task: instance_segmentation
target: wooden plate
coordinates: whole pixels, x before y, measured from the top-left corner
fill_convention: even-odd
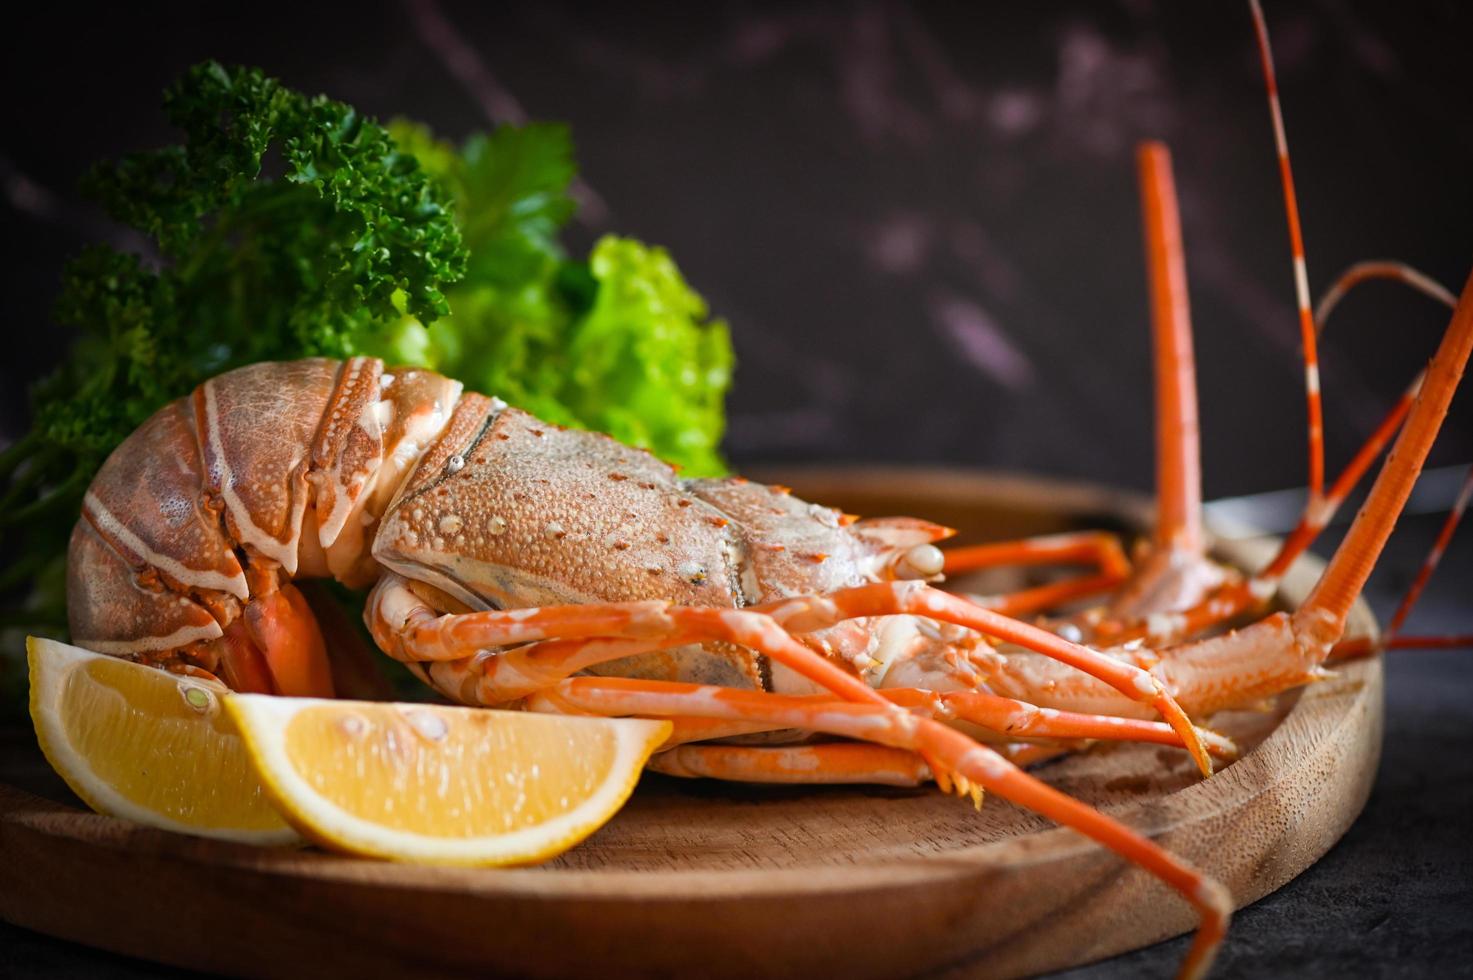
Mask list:
[[[647,776],[627,808],[590,840],[552,864],[530,869],[472,871],[393,865],[308,851],[258,849],[152,831],[0,784],[0,916],[16,924],[98,947],[176,965],[250,975],[307,972],[337,975],[750,976],[1019,975],[1087,962],[1184,932],[1195,924],[1187,906],[1152,879],[1082,838],[991,797],[981,811],[931,790],[757,787]],[[1285,696],[1266,711],[1219,716],[1214,725],[1254,749],[1208,781],[1197,779],[1184,753],[1159,747],[1107,746],[1042,767],[1039,776],[1149,834],[1228,884],[1241,906],[1279,887],[1325,853],[1361,811],[1374,775],[1382,737],[1382,674],[1379,659],[1343,667],[1334,679]],[[945,471],[824,469],[780,474],[803,495],[864,513],[914,513],[958,526],[966,538],[1013,536],[1142,519],[1138,498],[1033,480]],[[1316,571],[1306,562],[1285,581],[1286,602],[1303,595]],[[1262,549],[1234,547],[1223,554],[1244,564],[1262,561]],[[1351,628],[1364,634],[1376,627],[1361,606]]]

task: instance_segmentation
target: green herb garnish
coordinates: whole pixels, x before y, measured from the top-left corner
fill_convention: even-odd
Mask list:
[[[555,422],[605,431],[704,476],[724,470],[718,448],[733,357],[725,324],[709,320],[704,301],[685,283],[666,251],[608,235],[585,261],[567,257],[557,235],[576,210],[568,189],[576,171],[565,127],[537,123],[474,136],[457,150],[410,122],[384,127],[341,102],[295,93],[259,71],[205,63],[189,71],[165,96],[165,111],[182,133],[182,143],[99,166],[83,186],[115,219],[147,235],[155,252],[144,257],[99,246],[85,251],[66,269],[56,317],[79,332],[69,358],[34,390],[35,426],[0,456],[0,532],[12,563],[0,573],[0,590],[9,596],[0,624],[61,636],[65,622],[64,567],[67,540],[86,485],[108,453],[155,410],[215,374],[252,361],[366,354],[438,370]]]

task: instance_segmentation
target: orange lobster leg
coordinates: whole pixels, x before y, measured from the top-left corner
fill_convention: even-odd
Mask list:
[[[853,783],[916,786],[930,780],[931,772],[925,762],[914,752],[866,743],[836,742],[810,745],[776,746],[681,745],[651,757],[648,768],[668,775],[766,783],[827,784],[849,784]]]
[[[1130,571],[1130,565],[1118,540],[1114,535],[1101,532],[1077,532],[945,549],[943,571],[950,577],[992,567],[1055,564],[1085,564],[1094,566],[1096,571],[1092,574],[997,596],[972,596],[973,601],[1006,615],[1015,616],[1042,611],[1072,600],[1108,591],[1126,579]]]
[[[1181,973],[1195,978],[1205,973],[1225,932],[1232,904],[1224,888],[1136,832],[1023,772],[998,753],[933,720],[870,704],[832,702],[817,704],[808,699],[727,688],[618,678],[574,677],[559,684],[558,695],[585,710],[603,714],[762,720],[778,725],[843,736],[917,752],[947,773],[961,792],[978,786],[1094,839],[1172,886],[1200,913],[1201,925]]]
[[[915,688],[892,688],[879,691],[888,701],[928,717],[965,722],[1009,738],[1078,742],[1095,741],[1132,741],[1184,748],[1180,735],[1167,724],[1144,720],[1042,708],[1023,701],[979,691],[937,692]],[[774,727],[748,722],[715,721],[707,719],[678,719],[666,746],[773,731]],[[1232,740],[1207,730],[1199,732],[1214,758],[1230,761],[1238,757],[1238,748]],[[577,711],[572,705],[544,692],[530,696],[524,705],[531,710],[564,712]],[[814,695],[805,697],[816,704],[833,700],[827,695]]]
[[[1221,581],[1221,573],[1204,560],[1201,509],[1200,442],[1194,360],[1180,223],[1169,152],[1163,144],[1148,141],[1138,149],[1138,163],[1152,312],[1156,405],[1157,517],[1150,554],[1111,603],[1105,624],[1135,619],[1150,613],[1175,610],[1195,602]],[[1101,573],[995,598],[976,598],[977,603],[1010,616],[1045,610],[1081,596],[1104,591],[1126,580],[1127,566],[1112,537],[1090,543],[1102,549],[1097,557]],[[948,556],[947,572],[965,567],[964,559],[977,560],[988,554],[983,549],[961,549]]]
[[[825,596],[788,599],[745,610],[686,607],[658,601],[596,604],[438,615],[410,595],[390,622],[376,613],[376,633],[389,653],[409,661],[463,661],[471,652],[554,638],[565,641],[593,637],[619,637],[625,655],[651,648],[638,643],[646,638],[668,645],[719,640],[742,645],[765,654],[814,683],[850,701],[887,704],[884,697],[855,676],[796,641],[784,627],[807,633],[855,617],[901,614],[915,614],[959,625],[1026,647],[1096,677],[1134,701],[1152,706],[1175,729],[1204,774],[1212,773],[1212,764],[1202,735],[1151,673],[917,582],[888,582],[842,590]],[[380,612],[391,605],[376,592],[372,607]],[[547,677],[529,676],[532,691],[547,684]],[[506,668],[515,676],[522,671],[508,660]]]
[[[1043,708],[1022,701],[978,691],[954,691],[936,695],[947,710],[958,719],[1010,737],[1024,739],[1133,741],[1183,747],[1181,735],[1165,723]],[[1198,730],[1213,757],[1229,760],[1237,758],[1238,750],[1230,739],[1212,732]]]
[[[989,567],[1076,563],[1096,565],[1100,574],[1123,578],[1129,571],[1129,563],[1116,537],[1106,532],[1089,531],[1050,535],[1014,541],[1006,541],[952,548],[944,551],[945,563],[943,569],[946,574],[954,575]]]
[[[1397,636],[1388,641],[1373,643],[1369,637],[1363,636],[1354,637],[1335,644],[1328,657],[1330,661],[1354,659],[1373,655],[1387,649],[1400,649],[1440,650],[1464,648],[1473,648],[1473,634],[1428,636]]]
[[[662,752],[691,742],[700,742],[756,734],[769,733],[778,729],[771,725],[760,722],[719,720],[702,718],[672,718],[672,732],[661,747]],[[554,688],[549,688],[527,697],[522,703],[523,709],[545,713],[572,714],[589,714],[574,705],[557,697]],[[819,698],[824,701],[832,698]]]
[[[954,624],[1034,651],[1098,679],[1133,701],[1152,706],[1178,734],[1203,773],[1209,775],[1213,769],[1203,737],[1170,694],[1150,672],[1075,643],[1040,628],[1004,616],[953,595],[916,582],[892,582],[858,586],[819,597],[797,597],[752,607],[752,611],[766,613],[786,628],[805,633],[824,628],[844,619],[866,616],[912,614]]]
[[[688,635],[691,640],[722,639],[759,651],[845,700],[825,702],[719,687],[594,677],[571,678],[557,685],[557,695],[584,710],[606,713],[753,721],[837,735],[919,752],[935,772],[958,786],[980,786],[1093,838],[1170,885],[1198,910],[1202,922],[1183,971],[1196,977],[1205,970],[1220,943],[1230,915],[1230,899],[1222,887],[1118,822],[1028,776],[998,753],[935,720],[920,717],[890,703],[881,694],[797,641],[769,616],[748,610],[681,607],[658,601],[520,609],[437,616],[401,586],[381,584],[371,602],[375,634],[391,640],[388,652],[408,660],[463,661],[469,652],[546,639],[621,636],[639,639]],[[1135,688],[1139,699],[1176,705],[1146,672],[1100,657],[1119,671],[1108,671],[1112,677],[1145,678]],[[1010,624],[1015,622],[913,582],[886,584],[903,594],[939,596],[971,616]],[[1185,725],[1184,740],[1194,745],[1208,769],[1205,746],[1178,707],[1175,718]],[[1063,643],[1049,633],[1014,623],[1027,634]],[[1092,652],[1065,643],[1070,660]],[[833,604],[820,598],[798,603]]]
[[[1368,281],[1387,280],[1399,282],[1451,308],[1456,305],[1456,297],[1438,282],[1410,265],[1392,260],[1370,260],[1356,263],[1345,270],[1322,296],[1314,311],[1316,327],[1322,332],[1329,316],[1348,292],[1356,286]]]
[[[1223,582],[1224,572],[1205,557],[1201,515],[1200,441],[1194,359],[1179,215],[1169,152],[1163,144],[1147,142],[1138,149],[1138,166],[1151,300],[1155,375],[1157,516],[1151,545],[1131,578],[1113,598],[1097,627],[1169,613],[1194,604]]]
[[[1052,760],[1083,748],[1083,745],[1075,746],[1020,743],[1011,743],[999,747],[1003,754],[1016,766],[1024,768]]]
[[[941,693],[915,688],[887,688],[879,691],[888,701],[929,717],[962,721],[1010,738],[1062,741],[1133,741],[1185,748],[1179,734],[1167,724],[1145,720],[1043,708],[1024,701],[980,691],[953,691]],[[665,744],[669,746],[775,730],[752,723],[681,719]],[[1238,757],[1238,748],[1232,740],[1212,732],[1198,730],[1213,758],[1230,761]],[[575,708],[542,691],[526,698],[526,708],[567,713]],[[572,649],[577,643],[550,641],[484,659],[488,666],[499,657],[516,656],[538,647]],[[584,657],[575,662],[565,658],[560,665],[562,680],[591,663]],[[551,666],[543,660],[541,674],[550,684],[553,680]],[[822,694],[808,697],[816,703],[833,700]],[[500,703],[507,698],[497,697],[475,703]],[[601,645],[606,652],[613,652],[608,644]],[[591,647],[594,641],[580,641]]]
[[[467,703],[498,704],[537,694],[583,668],[641,653],[714,639],[737,642],[769,654],[820,685],[855,700],[879,703],[892,700],[926,710],[936,702],[966,720],[1006,735],[1021,725],[1034,737],[1066,739],[1132,739],[1186,747],[1201,768],[1210,773],[1209,755],[1232,759],[1235,751],[1230,741],[1197,729],[1148,671],[1068,642],[1048,632],[1003,617],[918,583],[887,583],[847,590],[826,598],[792,599],[745,611],[682,607],[655,602],[559,607],[440,616],[390,576],[381,584],[370,605],[375,611],[397,606],[400,623],[375,613],[375,631],[385,649],[406,660],[432,660],[421,670],[451,672],[441,688],[460,692]],[[1170,726],[1155,726],[1148,722],[1034,708],[1021,701],[965,691],[938,699],[931,695],[910,696],[898,691],[878,692],[800,644],[757,612],[802,619],[811,605],[823,619],[815,628],[855,616],[911,612],[967,626],[1029,647],[1079,668],[1167,716]],[[496,649],[516,642],[526,645],[469,660],[467,651]],[[641,638],[607,638],[620,631],[649,633]],[[838,677],[842,688],[821,678]],[[704,738],[739,733],[715,731]]]
[[[739,644],[764,654],[843,699],[899,711],[863,681],[798,642],[768,616],[746,610],[678,606],[661,600],[560,606],[438,615],[407,589],[386,577],[369,601],[375,636],[389,654],[405,661],[461,662],[477,651],[548,640],[526,649],[551,655],[555,672],[516,678],[527,657],[516,663],[507,653],[488,658],[498,662],[497,673],[509,673],[507,691],[523,684],[526,694],[549,686],[574,656],[595,657],[594,662],[665,647],[715,640]],[[576,641],[604,638],[597,644]]]

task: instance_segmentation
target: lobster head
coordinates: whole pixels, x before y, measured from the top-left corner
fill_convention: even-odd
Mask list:
[[[945,527],[907,517],[856,520],[833,509],[800,501],[783,489],[738,479],[680,479],[671,466],[606,436],[556,427],[493,399],[468,394],[383,517],[373,545],[374,559],[412,581],[431,586],[471,609],[510,608],[584,602],[666,599],[685,604],[740,607],[788,595],[823,592],[886,578],[931,578],[941,572],[940,552],[931,543],[952,533]]]

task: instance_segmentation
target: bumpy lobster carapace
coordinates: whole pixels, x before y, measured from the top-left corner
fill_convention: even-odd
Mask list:
[[[1271,695],[1318,677],[1423,463],[1473,347],[1473,279],[1426,374],[1328,493],[1316,462],[1305,522],[1270,568],[1249,578],[1208,561],[1200,523],[1193,370],[1176,206],[1165,149],[1149,144],[1140,157],[1157,360],[1159,518],[1154,535],[1132,565],[1111,536],[1084,534],[939,551],[948,529],[913,518],[857,519],[756,482],[682,479],[666,464],[603,436],[558,428],[425,369],[390,369],[370,358],[256,364],[215,377],[157,413],[114,452],[93,482],[71,541],[68,600],[75,643],[176,671],[212,673],[237,690],[331,696],[339,639],[322,628],[295,580],[324,577],[372,590],[365,616],[377,645],[447,697],[468,704],[674,719],[676,733],[651,765],[668,773],[769,781],[937,783],[974,796],[987,789],[1098,840],[1178,890],[1203,918],[1186,970],[1203,971],[1225,930],[1231,904],[1224,889],[1140,835],[1025,773],[1018,764],[1082,740],[1130,739],[1182,746],[1207,774],[1234,746],[1189,720]],[[1225,634],[1212,629],[1246,613],[1266,613],[1277,580],[1399,426],[1398,442],[1347,537],[1305,603]],[[927,583],[989,564],[1092,563],[1094,573],[1003,596],[956,596]],[[1302,289],[1313,459],[1321,459],[1313,319]],[[1280,122],[1276,128],[1291,212],[1292,192]],[[1080,613],[1078,600],[1105,593],[1105,603]],[[1303,262],[1297,219],[1291,223],[1297,267]]]

